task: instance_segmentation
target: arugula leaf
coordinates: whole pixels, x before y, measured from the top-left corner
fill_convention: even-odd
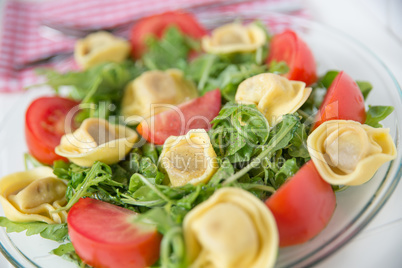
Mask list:
[[[212,186],[216,186],[222,181],[234,174],[234,169],[231,163],[226,159],[225,159],[221,162],[220,167],[217,171],[212,177],[208,183],[208,185]]]
[[[330,71],[329,71],[323,76],[319,79],[318,83],[322,84],[322,86],[328,89],[331,85],[333,81],[339,73],[340,72],[336,70],[332,70]]]
[[[290,145],[287,152],[291,157],[310,158],[309,151],[308,153],[307,146],[307,136],[308,138],[307,131],[307,126],[304,124],[298,124],[297,128],[290,143]]]
[[[51,251],[51,253],[64,259],[74,263],[80,267],[81,268],[88,268],[92,267],[84,263],[76,253],[72,243],[67,243],[61,245],[57,248]]]
[[[289,68],[286,62],[284,61],[282,61],[278,62],[274,60],[270,62],[268,72],[278,74],[285,74],[289,72]]]
[[[255,105],[245,105],[233,103],[227,103],[221,110],[217,117],[211,122],[213,126],[209,133],[211,140],[211,142],[218,156],[227,158],[232,163],[249,161],[259,147],[267,142],[269,134],[269,124],[263,114],[259,111]]]
[[[42,85],[47,85],[54,89],[57,94],[63,86],[69,86],[69,96],[74,99],[81,101],[81,106],[82,110],[78,113],[75,119],[80,122],[89,117],[99,117],[107,119],[110,114],[118,114],[120,103],[127,83],[135,78],[145,71],[145,68],[138,64],[128,60],[121,63],[114,63],[112,62],[100,64],[92,67],[84,71],[73,71],[65,73],[60,73],[51,69],[38,69],[37,73],[46,77],[47,81]]]
[[[100,162],[96,162],[89,170],[85,170],[85,176],[81,182],[79,183],[73,179],[68,186],[71,190],[71,184],[73,185],[73,193],[68,202],[66,206],[63,207],[56,210],[57,213],[61,211],[70,209],[79,199],[85,196],[90,196],[95,192],[90,190],[92,186],[97,186],[100,184],[108,185],[109,186],[122,187],[122,184],[112,180],[112,172],[111,168],[107,165]],[[79,173],[79,177],[82,178],[83,172]]]
[[[269,71],[268,67],[265,63],[261,61],[262,54],[266,53],[266,48],[260,48],[263,50],[252,53],[235,53],[223,55],[204,54],[193,60],[186,71],[186,76],[196,82],[198,90],[200,91],[202,95],[209,91],[219,88],[221,90],[223,98],[227,101],[233,101],[239,84],[246,79],[252,76]]]
[[[287,179],[292,176],[299,170],[299,166],[298,166],[295,158],[291,158],[293,159],[286,160],[285,162],[279,170],[278,173],[275,174],[275,180],[273,184],[273,185],[277,190],[286,180]]]
[[[142,148],[143,154],[145,157],[149,157],[155,165],[156,164],[157,164],[159,156],[156,148],[154,144],[150,143],[146,143],[140,148]]]
[[[37,234],[40,234],[41,237],[59,242],[65,241],[68,237],[68,233],[67,224],[63,223],[64,224],[50,224],[42,222],[17,222],[11,221],[5,217],[0,217],[0,226],[5,227],[8,233],[13,232],[21,232],[26,230],[26,235],[29,236]]]
[[[370,106],[369,104],[369,109],[366,114],[367,115],[365,123],[366,124],[373,127],[378,128],[382,127],[382,126],[379,122],[383,120],[394,111],[394,107],[390,106]]]
[[[25,170],[29,170],[29,166],[36,167],[45,166],[45,165],[41,163],[34,157],[29,153],[24,153],[24,162]]]
[[[269,135],[269,141],[267,147],[272,147],[272,151],[277,151],[285,147],[292,141],[294,134],[299,127],[300,129],[300,119],[295,115],[291,114],[287,114],[282,117],[282,121],[274,127],[271,131]]]
[[[147,52],[143,55],[142,59],[145,65],[148,69],[155,70],[164,70],[174,68],[185,70],[187,65],[187,61],[188,53],[192,50],[199,50],[199,44],[198,42],[183,34],[175,27],[169,27],[164,34],[160,40],[154,37],[150,37],[147,41]]]
[[[356,81],[356,82],[360,89],[365,100],[366,100],[366,99],[371,91],[373,87],[371,83],[366,81]]]
[[[299,118],[295,115],[287,114],[289,115],[284,115],[282,121],[271,130],[270,134],[270,138],[267,145],[264,146],[258,156],[253,159],[242,169],[225,180],[222,184],[224,186],[230,185],[240,179],[250,171],[255,168],[261,166],[266,158],[274,153],[274,152],[286,147],[292,139],[294,134],[296,131],[300,122]]]

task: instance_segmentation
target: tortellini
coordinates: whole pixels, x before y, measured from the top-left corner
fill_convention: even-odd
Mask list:
[[[106,164],[113,164],[124,158],[132,148],[138,137],[137,133],[133,130],[127,127],[120,125],[114,125],[103,119],[97,118],[87,118],[77,130],[72,133],[64,135],[61,140],[60,145],[56,147],[55,151],[57,154],[67,158],[72,162],[81,166],[92,166],[95,161],[100,161]]]
[[[185,79],[182,71],[175,69],[171,69],[164,71],[157,70],[144,72],[143,74],[129,83],[125,90],[122,103],[122,114],[127,119],[127,123],[137,123],[143,119],[166,110],[169,108],[157,104],[165,104],[176,105],[197,97],[198,96],[198,92],[195,86],[192,82]],[[140,118],[135,118],[135,116],[142,117]]]
[[[304,82],[287,80],[287,78],[271,73],[264,73],[249,78],[245,80],[239,85],[235,97],[236,103],[252,104],[256,104],[258,109],[266,118],[271,126],[273,126],[280,122],[283,115],[296,112],[305,102],[308,98],[312,90],[310,87],[306,87]]]
[[[51,168],[47,167],[39,167],[28,171],[13,173],[2,178],[0,182],[0,199],[5,215],[9,220],[19,222],[25,222],[42,221],[50,224],[57,223],[62,223],[66,222],[67,216],[67,211],[62,211],[58,213],[52,213],[57,209],[64,206],[67,202],[65,196],[67,187],[65,182],[55,177]]]
[[[363,125],[357,122],[349,120],[331,120],[323,123],[309,135],[307,140],[308,150],[313,161],[318,171],[324,180],[333,185],[359,185],[366,182],[371,179],[374,174],[382,164],[395,158],[396,156],[396,148],[389,133],[389,129],[379,128],[374,128],[367,125]]]
[[[214,54],[226,54],[238,52],[251,52],[256,50],[262,46],[266,43],[266,34],[263,29],[254,24],[250,24],[245,26],[239,23],[231,23],[222,26],[213,30],[211,36],[207,36],[203,37],[202,42],[202,47],[206,52]]]
[[[202,203],[189,212],[184,219],[183,227],[189,265],[192,268],[210,267],[211,268],[229,268],[236,267],[259,268],[273,267],[276,260],[279,242],[279,236],[275,219],[270,211],[264,203],[249,192],[241,189],[228,187],[217,190],[208,200]]]
[[[211,143],[208,135],[204,129],[195,129],[189,131],[187,135],[179,136],[171,136],[165,141],[159,161],[162,169],[167,173],[172,186],[182,186],[188,183],[195,185],[208,182],[209,180],[218,169],[217,157]]]
[[[129,42],[122,38],[116,37],[111,34],[107,32],[102,31],[90,34],[85,38],[78,40],[75,45],[75,49],[74,53],[75,59],[77,63],[81,68],[86,69],[95,65],[106,62],[121,62],[127,58],[130,52],[130,46]]]

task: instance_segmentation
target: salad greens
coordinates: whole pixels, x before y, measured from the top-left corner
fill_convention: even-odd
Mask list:
[[[285,62],[272,62],[269,66],[264,62],[269,46],[265,46],[253,53],[222,55],[203,54],[190,61],[187,60],[188,54],[199,51],[199,44],[173,27],[168,29],[160,40],[151,37],[148,41],[148,49],[140,61],[135,62],[111,63],[101,64],[84,71],[77,71],[61,74],[51,70],[39,70],[38,73],[47,77],[46,84],[58,92],[63,86],[69,86],[69,96],[80,101],[85,108],[76,118],[79,122],[89,117],[98,117],[107,118],[111,115],[119,115],[120,104],[126,84],[147,70],[165,70],[171,68],[177,68],[183,71],[188,79],[194,81],[201,95],[217,88],[221,89],[224,105],[219,114],[212,122],[212,127],[208,134],[218,158],[219,168],[208,183],[199,185],[188,184],[180,187],[171,187],[166,184],[166,175],[158,169],[158,160],[161,148],[148,143],[138,148],[133,148],[128,158],[116,164],[109,165],[99,162],[88,168],[61,161],[54,162],[54,175],[68,182],[66,191],[67,205],[57,210],[68,210],[82,197],[90,197],[124,207],[140,213],[136,220],[146,224],[155,225],[163,236],[159,265],[166,267],[182,267],[185,261],[185,249],[181,224],[186,214],[197,205],[206,200],[219,188],[231,186],[245,189],[261,199],[266,198],[273,193],[300,169],[310,158],[306,145],[306,141],[315,114],[338,71],[329,71],[312,86],[313,90],[309,98],[297,113],[284,115],[279,125],[271,126],[255,105],[244,105],[233,103],[238,85],[245,79],[261,73],[270,72],[281,74],[287,73],[289,69]],[[8,232],[19,232],[27,230],[27,235],[38,234],[45,238],[61,242],[68,240],[67,224],[25,223],[17,223],[0,216],[0,226],[6,227]],[[370,106],[367,115],[366,124],[376,127],[380,127],[379,121],[384,120],[394,109],[390,106]],[[83,264],[75,252],[71,243],[66,243],[52,251],[53,254],[67,258],[82,266]],[[365,99],[372,88],[371,83],[358,81],[358,84]],[[112,104],[115,108],[109,109]]]
[[[369,108],[366,114],[366,119],[365,124],[369,125],[376,128],[382,127],[382,126],[379,122],[383,120],[394,111],[394,107],[390,106],[373,106],[369,105]]]
[[[44,238],[52,240],[59,242],[65,242],[68,238],[68,231],[66,223],[60,224],[49,224],[42,222],[15,222],[11,221],[5,217],[0,217],[0,226],[5,227],[7,232],[15,232],[20,233],[18,232],[26,231],[26,235],[29,236],[37,234]]]

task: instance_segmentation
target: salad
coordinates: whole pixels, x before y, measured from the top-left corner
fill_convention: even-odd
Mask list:
[[[28,108],[25,121],[26,139],[29,150],[26,159],[33,168],[6,176],[0,180],[0,200],[7,217],[0,218],[0,225],[11,231],[23,231],[63,243],[51,253],[70,259],[82,266],[111,267],[271,267],[275,265],[278,248],[301,244],[311,239],[324,229],[330,220],[336,205],[335,191],[367,182],[382,164],[396,158],[395,146],[387,130],[378,123],[394,110],[388,106],[371,106],[366,110],[364,100],[372,89],[369,82],[355,81],[345,72],[332,70],[320,76],[316,72],[315,60],[308,46],[295,32],[288,30],[272,36],[259,20],[249,24],[234,22],[215,29],[209,34],[189,13],[169,12],[140,20],[132,29],[129,42],[104,32],[95,33],[76,43],[75,58],[82,70],[61,74],[51,70],[39,70],[47,79],[47,84],[55,90],[56,96],[38,98]],[[56,94],[63,86],[69,86],[68,98]]]

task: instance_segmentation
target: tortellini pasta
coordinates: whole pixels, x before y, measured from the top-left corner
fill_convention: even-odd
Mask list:
[[[236,103],[252,104],[256,104],[258,109],[266,118],[271,126],[273,126],[280,122],[283,115],[296,112],[305,102],[308,98],[312,90],[310,87],[305,87],[305,82],[287,80],[288,79],[278,75],[270,73],[264,73],[249,78],[245,80],[239,85],[235,97]]]
[[[183,227],[189,265],[192,268],[210,267],[211,268],[229,268],[236,267],[259,268],[273,267],[276,260],[279,242],[279,236],[275,219],[270,211],[264,203],[249,192],[241,189],[228,187],[217,190],[208,200],[202,203],[189,212],[184,219]]]
[[[117,37],[107,32],[102,31],[90,34],[85,38],[78,40],[75,45],[74,55],[77,63],[81,68],[86,69],[95,65],[106,62],[121,62],[127,58],[130,52],[130,46],[129,42],[122,38]]]
[[[207,36],[203,37],[202,42],[202,47],[206,52],[214,54],[226,54],[238,52],[251,52],[256,50],[262,46],[266,43],[266,34],[263,29],[254,24],[250,24],[245,26],[239,23],[231,23],[222,26],[213,30],[211,36]]]
[[[379,128],[374,128],[367,125],[363,125],[357,122],[349,120],[331,120],[323,123],[309,135],[307,140],[308,150],[313,161],[318,171],[324,180],[333,185],[359,185],[366,182],[371,179],[374,174],[382,164],[395,158],[396,156],[396,148],[389,133],[389,129]]]
[[[56,147],[55,151],[57,154],[67,158],[72,162],[81,166],[92,166],[95,161],[100,161],[106,164],[113,164],[124,158],[127,153],[131,150],[138,137],[137,133],[133,130],[127,127],[120,125],[114,125],[103,119],[97,118],[87,118],[77,130],[72,133],[64,135],[61,140],[60,145]]]
[[[66,222],[67,216],[67,212],[63,211],[56,213],[52,213],[57,209],[64,206],[67,202],[65,196],[67,187],[65,182],[55,177],[51,168],[47,167],[40,167],[27,171],[14,173],[3,177],[0,181],[0,199],[5,215],[9,220],[19,222],[25,222],[42,221],[50,224],[57,223],[62,223]]]
[[[211,143],[208,135],[204,129],[195,129],[189,131],[187,135],[179,136],[171,136],[165,141],[159,161],[162,169],[168,176],[172,186],[182,186],[188,183],[195,185],[208,182],[209,180],[218,169],[217,157]]]
[[[144,72],[143,74],[129,83],[125,90],[122,103],[122,114],[127,119],[127,123],[137,123],[143,119],[166,110],[169,108],[157,104],[165,104],[176,105],[197,97],[198,93],[196,87],[192,82],[185,79],[182,71],[175,69],[170,69],[165,71],[161,71],[157,70]],[[135,116],[142,117],[136,119]]]

